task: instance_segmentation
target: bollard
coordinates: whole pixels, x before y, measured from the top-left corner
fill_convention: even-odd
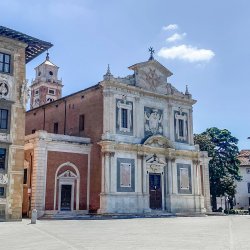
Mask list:
[[[35,209],[32,210],[31,220],[31,224],[36,224],[37,216],[37,210]]]

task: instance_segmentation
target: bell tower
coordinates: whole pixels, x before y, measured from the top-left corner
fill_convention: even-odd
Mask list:
[[[58,71],[59,67],[54,64],[50,61],[49,54],[48,52],[45,61],[41,64],[35,68],[36,73],[36,77],[35,78],[32,82],[30,87],[31,91],[30,108],[31,109],[38,107],[61,98],[62,94],[62,80],[58,80]]]

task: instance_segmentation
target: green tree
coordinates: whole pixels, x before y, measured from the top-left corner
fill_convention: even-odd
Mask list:
[[[232,133],[225,129],[221,130],[215,127],[213,127],[208,129],[204,132],[200,134],[195,134],[194,137],[195,144],[199,144],[201,151],[207,151],[210,158],[209,164],[210,186],[210,191],[212,198],[212,206],[213,210],[217,209],[216,197],[227,194],[231,197],[235,196],[236,190],[235,180],[240,181],[241,177],[239,173],[239,168],[240,162],[237,158],[239,152],[237,144],[239,140],[230,134]]]

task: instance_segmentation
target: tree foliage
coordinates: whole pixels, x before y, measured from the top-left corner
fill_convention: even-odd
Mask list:
[[[204,132],[200,134],[195,134],[194,137],[195,144],[199,144],[201,151],[207,151],[210,158],[209,164],[210,184],[210,190],[212,197],[212,203],[213,209],[217,209],[216,197],[227,194],[232,197],[236,194],[236,189],[235,180],[239,181],[242,178],[239,174],[239,168],[240,162],[237,158],[239,152],[237,144],[239,140],[230,134],[232,133],[225,129],[221,130],[215,127],[213,127],[208,129]]]

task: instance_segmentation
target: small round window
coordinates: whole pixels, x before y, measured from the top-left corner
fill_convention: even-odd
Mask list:
[[[49,75],[51,75],[52,77],[53,73],[52,71],[51,71],[49,71]]]

